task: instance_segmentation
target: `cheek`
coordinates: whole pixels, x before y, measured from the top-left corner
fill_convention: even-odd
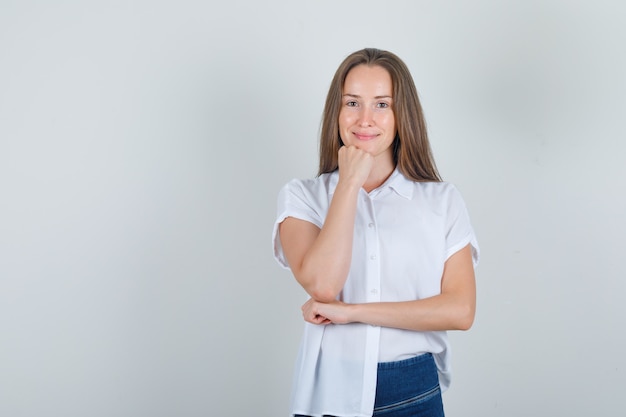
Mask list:
[[[353,123],[352,122],[350,115],[342,114],[340,114],[338,122],[340,132],[342,132],[349,128]]]
[[[395,123],[395,115],[393,111],[390,111],[385,114],[385,118],[386,117],[388,123]]]
[[[395,123],[395,119],[394,115],[390,115],[388,116],[387,116],[384,122],[388,129],[391,130],[395,131],[397,128],[396,124]]]

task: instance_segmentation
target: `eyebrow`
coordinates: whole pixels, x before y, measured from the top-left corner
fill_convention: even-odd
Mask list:
[[[347,94],[343,94],[342,97],[345,97],[362,98],[361,96],[355,94],[345,93]],[[386,95],[382,95],[380,96],[376,96],[373,98],[378,99],[385,99],[383,98],[393,99],[392,96]]]

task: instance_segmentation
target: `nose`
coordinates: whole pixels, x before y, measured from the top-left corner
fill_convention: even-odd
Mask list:
[[[360,113],[360,116],[359,125],[364,126],[371,126],[374,124],[373,117],[373,110],[368,107],[364,107]]]

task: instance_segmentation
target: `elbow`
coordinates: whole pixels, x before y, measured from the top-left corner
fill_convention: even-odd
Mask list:
[[[472,306],[466,306],[459,311],[455,321],[455,325],[454,326],[455,330],[459,330],[464,331],[470,330],[473,325],[475,317],[475,308]]]
[[[338,285],[334,285],[333,281],[325,277],[323,278],[317,274],[300,274],[297,279],[301,285],[311,298],[319,302],[328,303],[335,301],[342,289],[342,287],[338,287]]]
[[[336,300],[339,293],[339,291],[337,291],[333,288],[326,286],[316,286],[318,287],[308,289],[307,291],[310,296],[315,300],[322,303],[330,303]]]
[[[473,318],[463,318],[458,321],[456,330],[466,331],[471,329],[471,328],[473,324]]]

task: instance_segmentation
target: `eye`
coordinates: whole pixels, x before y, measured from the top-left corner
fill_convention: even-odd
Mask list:
[[[377,103],[377,108],[389,108],[389,104],[385,102],[381,102]]]
[[[347,101],[346,104],[347,107],[355,107],[357,106],[357,102],[353,100],[349,101]]]

